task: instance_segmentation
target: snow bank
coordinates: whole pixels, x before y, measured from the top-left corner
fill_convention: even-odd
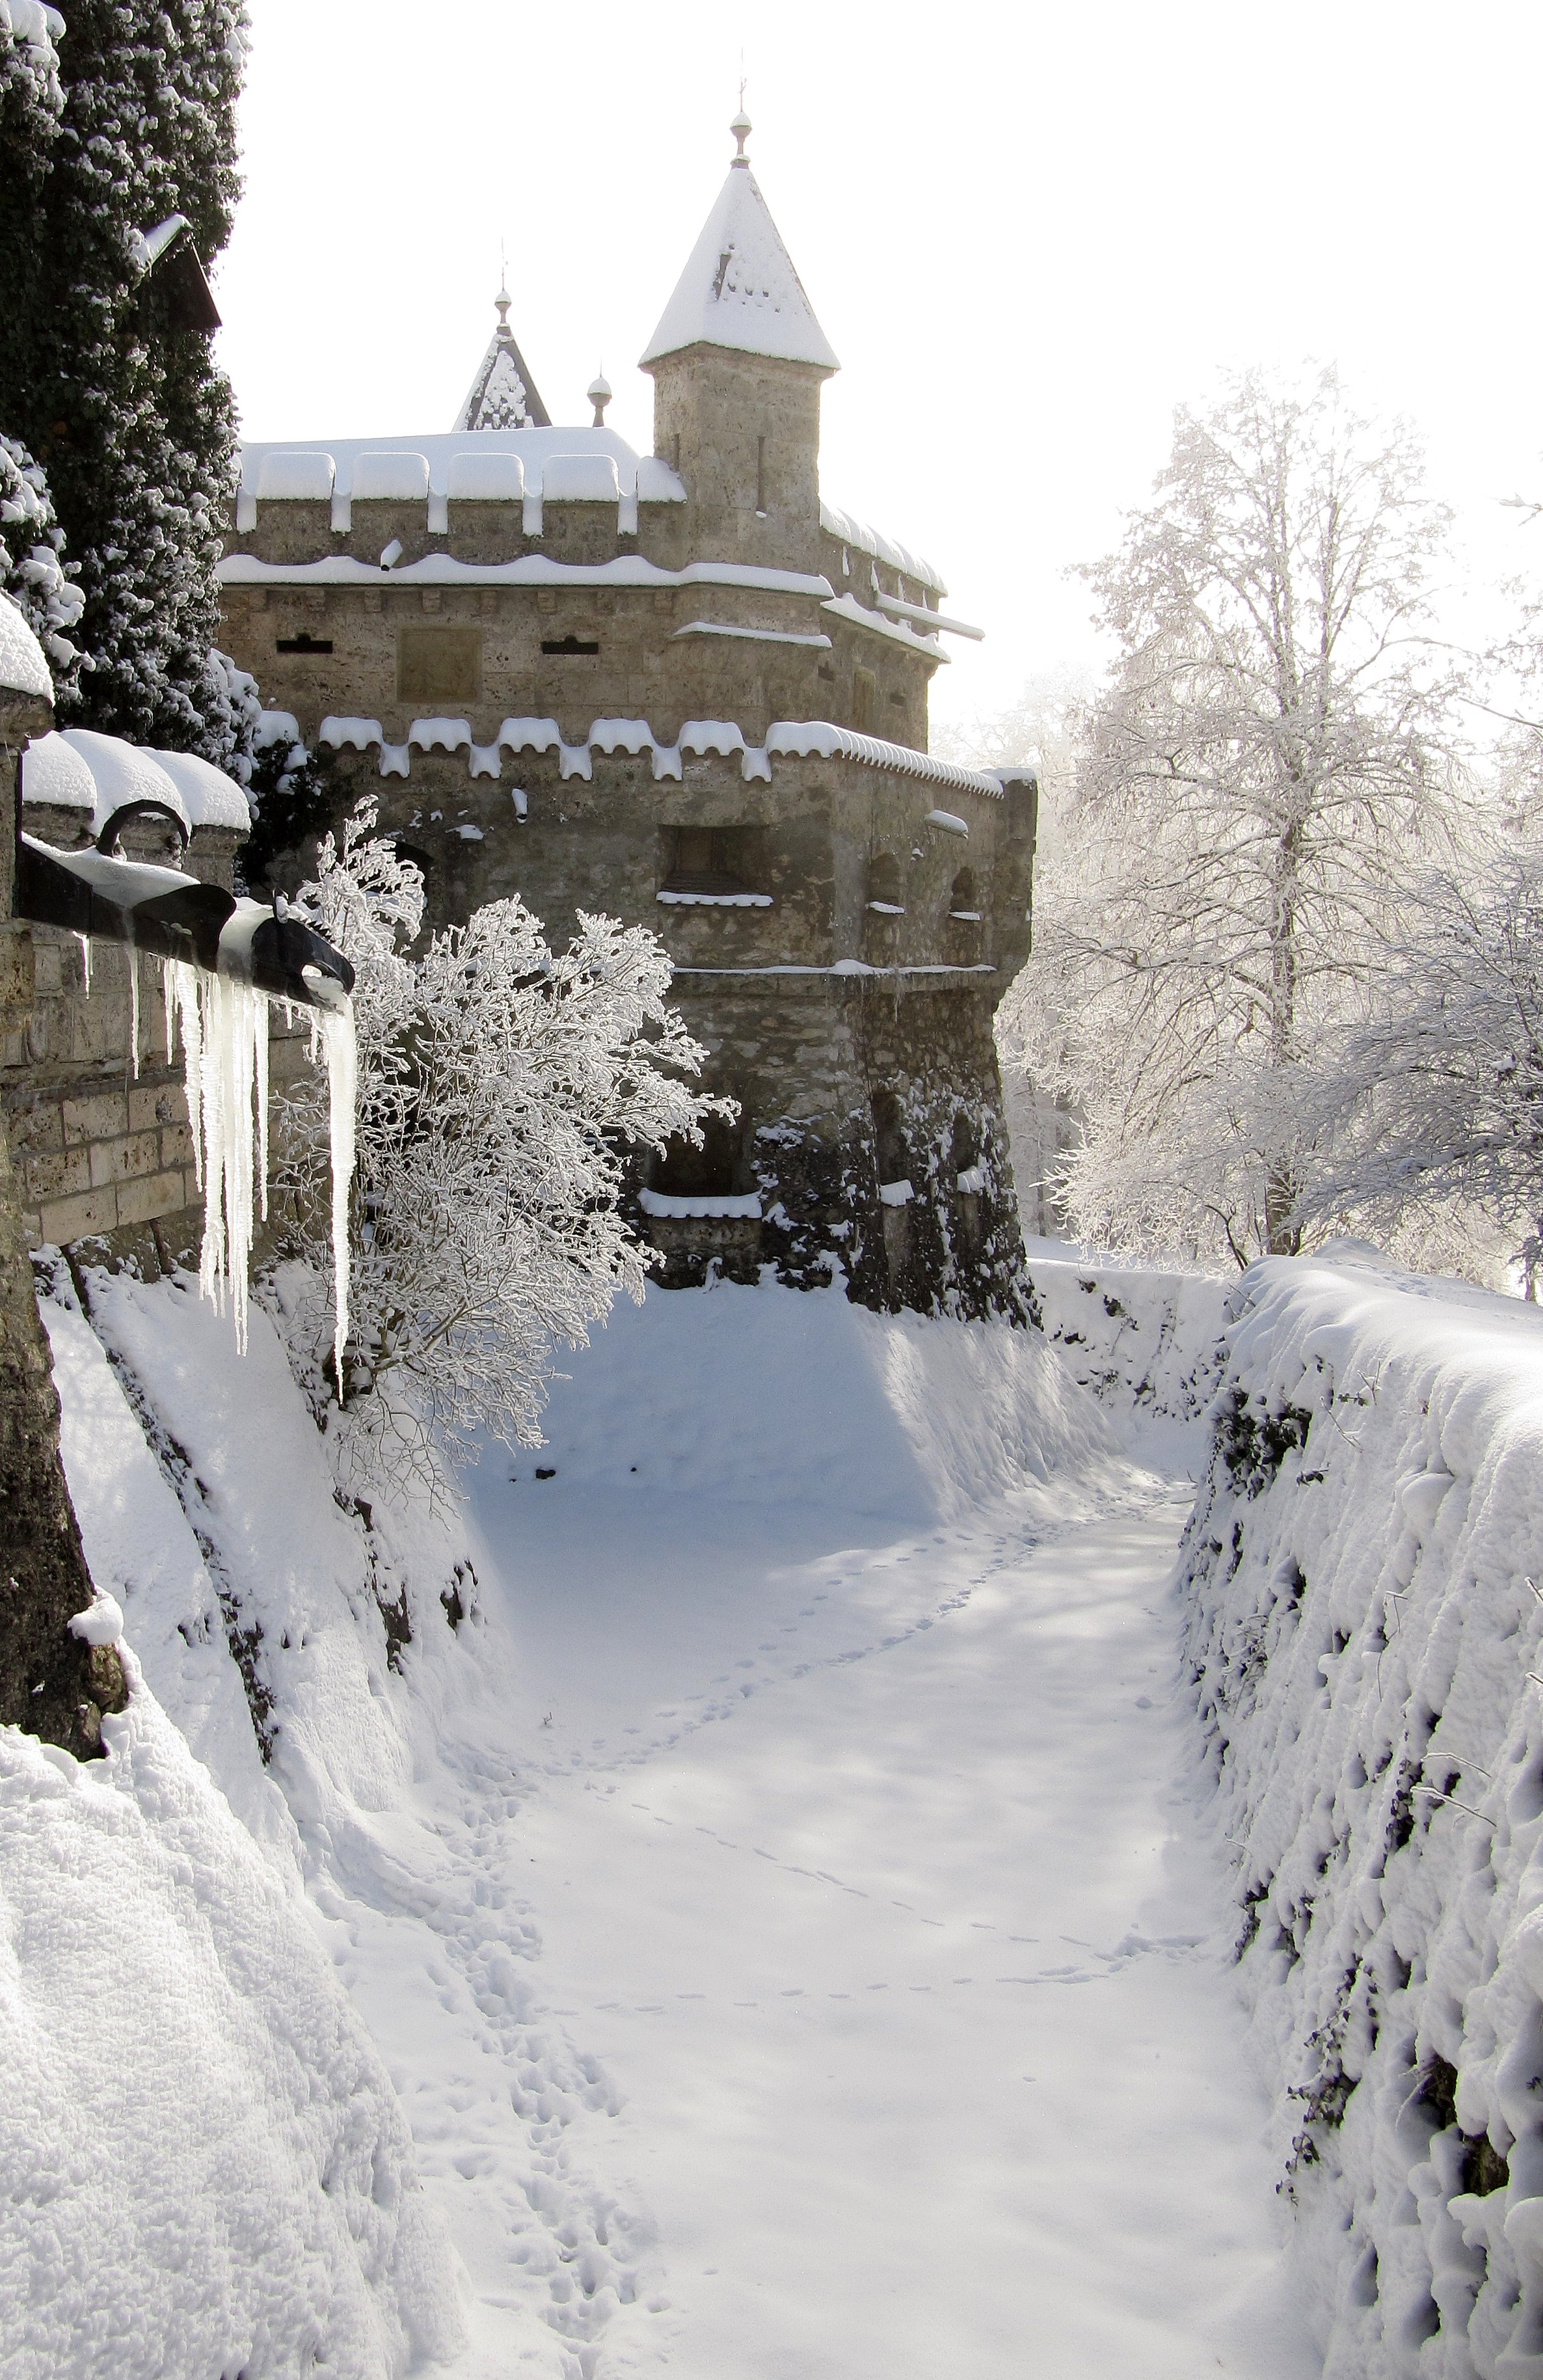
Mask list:
[[[21,2380],[193,2373],[279,2376],[314,2368],[370,2380],[456,2350],[464,2337],[448,2249],[416,2179],[407,2129],[379,2057],[315,1941],[296,1888],[282,1882],[161,1708],[129,1654],[130,1709],[103,1727],[107,1758],[85,1766],[10,1729],[0,1731],[0,2307],[7,2371]]]
[[[651,1293],[641,1310],[618,1304],[590,1351],[570,1359],[571,1378],[554,1383],[540,1462],[556,1475],[544,1493],[638,1485],[728,1503],[825,1505],[891,1519],[898,1528],[923,1527],[988,1496],[1044,1484],[1051,1474],[1112,1452],[1115,1436],[1094,1404],[1069,1380],[1037,1332],[912,1315],[878,1316],[848,1302],[840,1287],[809,1293],[719,1282],[708,1290]]]
[[[1212,1276],[1087,1257],[1065,1243],[1026,1240],[1029,1276],[1047,1337],[1067,1364],[1076,1380],[1112,1410],[1189,1423],[1206,1414],[1220,1384],[1225,1352],[1223,1334],[1226,1302],[1232,1283]]]
[[[1321,1259],[1260,1263],[1234,1289],[1214,1451],[1185,1541],[1180,1575],[1189,1597],[1188,1650],[1236,1864],[1244,1980],[1261,2054],[1281,2089],[1278,2153],[1298,2212],[1303,2270],[1335,2380],[1514,2380],[1543,2372],[1543,1314],[1460,1285],[1410,1277],[1349,1248]]]

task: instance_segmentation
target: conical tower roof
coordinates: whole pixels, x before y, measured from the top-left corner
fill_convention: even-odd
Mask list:
[[[506,289],[502,286],[494,302],[500,318],[497,327],[452,428],[456,431],[508,430],[550,426],[550,418],[506,322],[511,301]]]
[[[750,128],[742,113],[732,128],[741,147],[640,362],[645,369],[657,360],[699,343],[813,365],[827,373],[839,370],[839,361],[822,332],[742,149]]]

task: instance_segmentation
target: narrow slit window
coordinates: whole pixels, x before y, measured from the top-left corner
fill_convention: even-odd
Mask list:
[[[544,656],[598,656],[600,650],[599,640],[580,638],[571,633],[561,638],[542,640],[541,650]]]
[[[767,511],[766,493],[766,440],[763,434],[758,440],[757,490],[756,506],[758,516],[764,516]]]
[[[334,651],[332,638],[316,638],[302,631],[297,636],[276,638],[276,650],[279,654],[329,656]]]

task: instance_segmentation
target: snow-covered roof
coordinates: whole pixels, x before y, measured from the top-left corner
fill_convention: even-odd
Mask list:
[[[51,675],[41,646],[16,603],[0,592],[0,687],[52,701],[54,690]]]
[[[639,363],[645,369],[659,358],[701,343],[811,365],[831,373],[840,365],[819,323],[761,192],[744,157],[735,159]]]
[[[149,805],[172,816],[188,836],[200,827],[227,827],[246,833],[251,824],[249,802],[240,785],[198,755],[150,751],[92,730],[56,730],[30,743],[22,755],[21,780],[23,806],[42,805],[90,813],[91,835],[98,839],[116,814],[132,806]]]
[[[549,426],[550,418],[506,321],[511,299],[502,285],[495,303],[500,321],[453,425],[457,431],[480,432]]]

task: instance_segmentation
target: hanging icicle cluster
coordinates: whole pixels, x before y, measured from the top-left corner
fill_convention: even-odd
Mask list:
[[[204,1197],[204,1224],[200,1270],[200,1291],[224,1314],[228,1294],[238,1347],[246,1349],[249,1261],[255,1221],[267,1216],[268,1136],[268,997],[253,986],[176,961],[165,961],[164,970],[168,1062],[180,1030],[196,1179]],[[324,1058],[329,1076],[333,1241],[336,1318],[334,1347],[340,1401],[348,1302],[348,1196],[354,1169],[357,1064],[353,1015],[350,1008],[312,1014],[311,1056]]]

